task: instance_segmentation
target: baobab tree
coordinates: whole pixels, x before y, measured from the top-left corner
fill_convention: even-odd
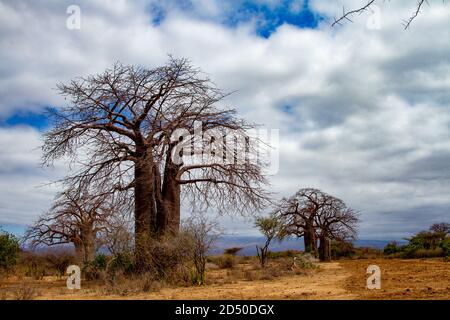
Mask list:
[[[69,99],[69,105],[57,110],[51,110],[55,123],[53,129],[46,133],[44,147],[44,163],[49,164],[56,159],[66,156],[82,164],[81,169],[67,179],[67,183],[100,189],[102,194],[132,191],[134,203],[135,237],[136,248],[145,244],[146,239],[170,232],[176,233],[179,229],[181,199],[183,195],[198,205],[214,205],[217,210],[252,212],[261,208],[268,199],[263,187],[266,183],[262,170],[263,164],[246,161],[230,161],[243,154],[256,153],[256,147],[246,139],[241,139],[231,147],[223,138],[229,130],[242,136],[254,126],[236,117],[234,109],[222,108],[218,105],[225,96],[212,82],[197,69],[193,68],[187,60],[170,58],[165,66],[149,69],[118,64],[100,74],[75,80],[68,84],[58,85],[60,93]],[[205,154],[214,160],[205,161]],[[214,134],[207,135],[203,133],[214,130]],[[219,156],[224,149],[223,156]]]
[[[298,191],[294,196],[282,200],[276,211],[279,216],[283,219],[285,233],[304,238],[305,252],[309,252],[315,255],[319,254],[320,260],[330,260],[329,250],[330,246],[330,240],[343,240],[353,238],[356,234],[356,225],[358,221],[357,215],[352,209],[347,207],[343,201],[320,190],[312,188],[305,188]],[[317,246],[318,239],[320,244],[319,249]]]
[[[365,4],[354,9],[347,11],[344,7],[342,14],[339,18],[335,18],[331,26],[339,25],[346,21],[352,22],[351,18],[356,15],[359,15],[367,11],[370,11],[373,6],[377,3],[377,0],[367,0]],[[411,16],[403,21],[404,29],[408,29],[412,23],[419,15],[424,5],[429,2],[426,0],[418,0]]]
[[[283,199],[276,210],[280,216],[284,221],[287,233],[304,238],[304,243],[305,251],[315,254],[317,253],[317,242],[315,220],[317,214],[319,214],[321,209],[329,203],[329,196],[325,193],[317,189],[311,188],[305,188],[299,190],[296,194],[289,198]]]
[[[73,244],[75,249],[77,260],[86,264],[94,259],[96,248],[96,238],[98,233],[107,229],[109,219],[116,207],[104,196],[92,196],[87,191],[69,190],[61,193],[57,196],[54,204],[50,210],[42,216],[31,226],[27,229],[24,239],[33,247],[40,245],[55,246],[53,245]]]
[[[346,205],[342,200],[332,196],[328,196],[327,206],[326,204],[315,217],[315,223],[320,245],[319,246],[319,256],[320,260],[325,261],[331,260],[330,247],[331,240],[346,241],[355,239],[357,232],[357,225],[358,221],[357,213],[352,209],[346,206]]]

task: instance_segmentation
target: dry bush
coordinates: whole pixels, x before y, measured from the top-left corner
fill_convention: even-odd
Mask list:
[[[443,251],[441,248],[437,248],[435,249],[419,249],[412,254],[411,253],[410,257],[415,258],[429,258],[442,257],[443,255]]]
[[[155,292],[159,292],[163,285],[163,283],[155,278],[152,274],[145,273],[141,275],[136,275],[126,276],[122,274],[115,277],[113,281],[109,281],[106,285],[103,290],[105,294],[110,294],[123,296],[127,296],[132,294],[141,293]]]
[[[259,272],[254,270],[245,270],[244,273],[244,279],[248,281],[253,281],[258,280],[260,279]]]
[[[165,236],[158,239],[149,239],[145,241],[144,248],[139,248],[141,254],[145,257],[146,265],[142,268],[141,272],[152,274],[154,274],[156,279],[161,280],[170,284],[180,284],[184,285],[188,282],[190,282],[190,271],[192,267],[191,260],[192,247],[193,247],[190,236],[182,232],[176,236]]]
[[[76,264],[76,259],[74,255],[66,251],[61,251],[59,252],[52,252],[45,255],[45,259],[49,268],[55,271],[58,276],[64,276],[69,265]]]
[[[15,290],[14,295],[14,300],[32,300],[36,298],[36,297],[40,295],[40,292],[34,287],[30,286],[26,284],[22,284]]]
[[[28,252],[21,252],[18,263],[16,267],[16,275],[20,275],[22,274],[27,277],[31,277],[37,280],[42,280],[46,276],[58,276],[60,277],[64,275],[69,265],[76,264],[76,260],[73,254],[67,251],[59,250],[53,250],[55,251],[42,253]]]
[[[352,256],[353,259],[371,259],[380,258],[384,256],[382,250],[374,248],[366,247],[357,247],[359,248],[354,248],[354,252]]]
[[[237,256],[226,254],[223,255],[211,256],[208,257],[208,261],[215,264],[216,265],[221,269],[230,269],[235,267],[238,262]]]

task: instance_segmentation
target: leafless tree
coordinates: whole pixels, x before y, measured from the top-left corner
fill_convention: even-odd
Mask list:
[[[300,189],[293,197],[283,199],[276,210],[277,214],[283,219],[285,233],[304,238],[305,251],[313,253],[315,255],[319,254],[321,260],[330,260],[330,239],[339,240],[350,239],[356,235],[356,225],[358,221],[356,213],[351,209],[347,207],[343,201],[320,190],[311,188]],[[320,240],[320,247],[317,248],[317,240]]]
[[[320,213],[321,209],[327,205],[330,200],[328,195],[317,189],[311,188],[304,188],[306,189],[301,189],[292,197],[283,199],[278,206],[277,211],[284,221],[286,232],[292,235],[304,238],[304,243],[305,251],[317,254],[317,240],[315,226],[315,221],[316,215]]]
[[[367,11],[370,11],[372,6],[378,1],[376,0],[366,0],[366,3],[359,7],[348,11],[347,11],[344,6],[342,15],[338,18],[335,18],[331,26],[339,25],[343,23],[341,22],[347,21],[352,22],[351,18],[356,15],[359,15]],[[421,11],[422,7],[429,1],[425,0],[417,0],[416,6],[411,16],[403,21],[404,29],[408,29],[413,21],[417,18]]]
[[[436,223],[432,225],[429,229],[429,230],[437,236],[438,240],[439,241],[443,241],[450,233],[450,223],[447,223],[444,222],[440,223]]]
[[[358,219],[357,214],[353,209],[347,207],[345,203],[340,199],[330,196],[329,196],[328,204],[322,208],[315,218],[315,222],[316,228],[320,242],[319,251],[319,256],[320,260],[325,261],[331,260],[330,245],[331,240],[343,241],[354,240],[356,236]]]
[[[33,247],[40,245],[45,245],[49,246],[65,244],[74,244],[76,255],[80,262],[87,263],[93,260],[96,249],[95,245],[98,232],[106,230],[109,218],[115,209],[111,202],[104,196],[99,197],[90,195],[88,191],[72,190],[68,190],[59,194],[56,198],[55,202],[50,210],[39,218],[33,225],[28,228],[24,238]]]
[[[103,229],[98,236],[98,247],[104,247],[114,256],[118,256],[122,254],[128,254],[133,252],[134,244],[134,240],[133,225],[129,213],[125,210],[116,210],[107,220]]]
[[[205,206],[214,205],[218,211],[251,212],[260,209],[268,198],[263,188],[266,182],[262,172],[263,163],[231,161],[206,161],[194,152],[183,152],[179,147],[181,143],[186,147],[202,142],[200,150],[210,156],[222,150],[228,150],[223,157],[231,160],[241,153],[256,153],[256,148],[245,139],[235,144],[234,153],[219,135],[231,130],[245,136],[245,131],[255,127],[236,117],[234,109],[219,108],[218,104],[226,96],[205,76],[197,69],[193,68],[187,60],[170,58],[165,66],[152,69],[116,64],[101,74],[75,80],[68,84],[59,84],[59,90],[69,101],[69,105],[59,110],[51,110],[55,123],[53,129],[46,133],[44,147],[44,164],[50,164],[56,159],[66,156],[77,162],[81,169],[65,181],[69,184],[88,185],[104,194],[121,192],[129,190],[133,191],[136,247],[147,238],[170,231],[177,233],[180,222],[180,205],[182,196]],[[203,134],[199,138],[173,139],[174,134],[181,130],[193,134],[198,123],[202,124],[200,130],[216,130],[215,140]],[[174,155],[181,155],[181,162],[174,161]]]
[[[186,220],[183,226],[183,230],[192,241],[191,257],[194,264],[197,284],[202,285],[205,281],[206,265],[207,253],[210,251],[220,235],[220,231],[217,222],[209,218],[204,214],[195,214]]]

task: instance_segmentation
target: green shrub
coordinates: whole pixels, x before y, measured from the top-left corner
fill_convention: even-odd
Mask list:
[[[87,264],[83,267],[83,273],[86,279],[89,280],[96,280],[102,278],[103,275],[107,268],[109,260],[107,256],[103,254],[98,254],[94,259],[94,260]]]
[[[96,256],[92,262],[93,265],[98,269],[102,271],[106,270],[108,262],[108,258],[107,256],[103,254],[100,254]]]
[[[134,261],[133,257],[131,253],[120,253],[111,258],[106,268],[108,272],[112,273],[121,272],[125,274],[129,274],[133,273],[134,269]]]
[[[447,257],[450,256],[450,237],[448,237],[440,243],[440,247],[443,251],[443,255]]]
[[[398,242],[390,242],[385,246],[383,250],[383,254],[388,255],[395,254],[402,251],[402,248],[396,243]]]
[[[443,251],[440,247],[436,249],[426,249],[408,250],[403,252],[402,255],[403,258],[415,259],[428,258],[442,257],[443,255]]]
[[[331,248],[331,257],[334,259],[345,258],[349,258],[355,254],[355,250],[352,243],[351,242],[343,241],[333,241],[332,240],[330,250]]]
[[[0,230],[0,269],[8,271],[16,265],[20,248],[18,239],[13,235],[7,232]]]

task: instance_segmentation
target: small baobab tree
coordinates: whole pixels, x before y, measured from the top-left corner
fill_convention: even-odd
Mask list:
[[[276,209],[279,216],[283,219],[287,233],[304,238],[304,242],[305,252],[309,252],[315,255],[317,254],[317,241],[315,219],[320,212],[329,202],[329,196],[325,193],[317,189],[311,188],[305,188],[299,190],[296,194],[289,198],[284,198]]]
[[[61,193],[57,196],[55,202],[50,210],[39,218],[34,224],[27,229],[25,236],[25,240],[33,247],[40,245],[55,246],[53,245],[73,244],[75,249],[77,259],[85,264],[93,260],[95,255],[97,234],[107,229],[108,220],[113,213],[114,205],[104,196],[92,196],[87,191],[69,190]]]
[[[359,220],[356,213],[353,209],[347,207],[345,203],[341,200],[332,196],[328,196],[329,198],[327,206],[323,207],[316,216],[315,223],[320,245],[319,246],[319,256],[320,260],[325,261],[331,260],[330,246],[331,240],[344,241],[352,240],[356,237],[357,231],[356,227]]]
[[[356,225],[358,221],[356,213],[351,209],[347,207],[343,201],[320,190],[312,188],[305,188],[300,190],[293,196],[282,200],[275,212],[283,221],[285,233],[299,237],[303,236],[304,240],[305,252],[309,252],[317,256],[322,260],[330,260],[330,241],[348,239],[356,234]],[[319,240],[320,246],[317,246]]]

